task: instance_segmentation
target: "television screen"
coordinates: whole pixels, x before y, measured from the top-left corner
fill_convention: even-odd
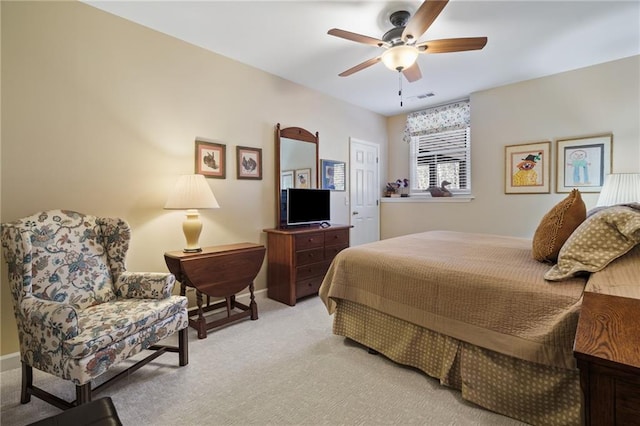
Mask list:
[[[286,221],[287,225],[293,225],[312,224],[330,220],[330,190],[322,189],[310,189],[290,188],[286,190],[286,201],[283,201],[286,207]]]

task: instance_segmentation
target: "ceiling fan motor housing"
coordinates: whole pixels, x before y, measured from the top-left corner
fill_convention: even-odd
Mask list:
[[[410,15],[409,11],[401,10],[402,11],[397,11],[391,14],[389,19],[394,27],[383,35],[382,40],[388,43],[393,46],[399,45],[404,43],[402,39],[402,34],[409,19]]]

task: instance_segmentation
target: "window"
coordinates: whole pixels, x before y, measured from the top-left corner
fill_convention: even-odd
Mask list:
[[[440,185],[445,180],[450,183],[447,187],[454,194],[470,194],[471,189],[470,170],[470,106],[468,101],[463,101],[409,114],[405,131],[405,140],[411,144],[410,155],[410,179],[412,192],[424,192],[427,188]]]
[[[411,141],[411,174],[412,190],[423,191],[432,186],[439,186],[445,180],[451,184],[446,187],[454,193],[470,193],[469,166],[470,162],[469,137],[469,128],[453,130],[413,137]]]

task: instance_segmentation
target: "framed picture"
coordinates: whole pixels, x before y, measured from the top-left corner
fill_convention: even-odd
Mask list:
[[[556,160],[557,164],[556,189],[557,193],[569,192],[576,187],[582,192],[600,192],[604,183],[605,176],[611,172],[612,152],[612,134],[603,134],[576,138],[559,139],[556,146],[557,150]]]
[[[510,145],[505,147],[505,194],[513,194],[550,193],[550,187],[551,141],[516,145]]]
[[[238,146],[236,147],[237,173],[237,179],[251,179],[262,180],[262,149],[248,147]]]
[[[311,168],[306,168],[304,169],[296,169],[294,177],[294,188],[311,188],[310,180],[311,178]]]
[[[346,164],[345,162],[321,159],[321,189],[328,189],[336,191],[345,191],[345,176]]]
[[[294,188],[294,171],[292,170],[286,170],[281,172],[281,190],[284,190],[290,188]]]
[[[195,145],[195,173],[204,175],[205,177],[225,179],[226,177],[226,146],[222,144],[204,141],[200,140],[196,140]]]

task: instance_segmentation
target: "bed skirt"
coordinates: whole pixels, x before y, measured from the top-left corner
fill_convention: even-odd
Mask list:
[[[360,304],[341,299],[334,299],[338,304],[333,326],[334,334],[344,336],[379,352],[395,362],[416,368],[440,380],[441,384],[460,390],[464,399],[490,410],[533,425],[581,425],[581,394],[578,370],[553,367],[521,360],[472,345],[401,320]]]

